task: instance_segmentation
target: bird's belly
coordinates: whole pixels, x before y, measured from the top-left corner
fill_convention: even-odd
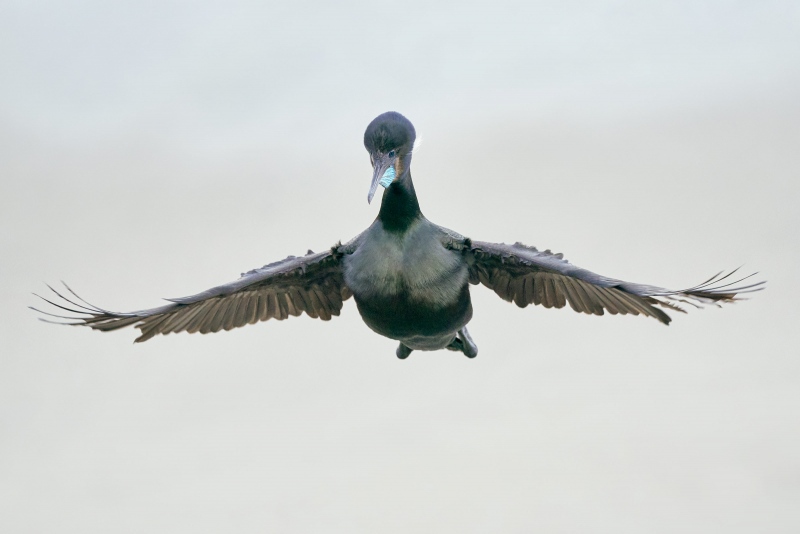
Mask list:
[[[427,339],[430,346],[428,350],[443,348],[451,341],[454,334],[468,323],[472,315],[472,309],[468,286],[464,285],[457,300],[444,306],[434,305],[425,302],[411,300],[405,295],[400,295],[362,299],[354,295],[359,312],[367,325],[378,334],[401,341],[408,341],[412,344],[419,346],[410,348],[422,348]]]

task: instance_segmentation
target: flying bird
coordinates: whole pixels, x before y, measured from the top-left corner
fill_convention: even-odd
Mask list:
[[[761,290],[764,282],[741,284],[744,279],[721,273],[696,286],[679,291],[613,279],[573,265],[558,254],[517,243],[512,245],[475,241],[429,221],[421,212],[410,172],[416,133],[411,121],[395,111],[378,115],[367,127],[363,138],[373,169],[367,200],[371,202],[379,186],[384,188],[379,215],[365,231],[344,244],[340,242],[324,252],[289,257],[242,274],[239,279],[187,297],[168,299],[167,305],[135,312],[114,312],[89,304],[67,287],[45,301],[74,315],[66,316],[33,310],[70,321],[58,324],[80,325],[107,332],[132,325],[142,331],[136,342],[146,341],[157,335],[181,332],[216,332],[272,319],[282,320],[303,314],[326,321],[339,315],[345,301],[352,297],[363,320],[374,332],[399,342],[396,357],[406,359],[412,351],[455,350],[473,359],[479,352],[466,327],[472,316],[470,285],[484,285],[503,299],[523,308],[531,304],[552,308],[570,307],[577,312],[596,315],[611,314],[647,315],[666,325],[672,320],[663,309],[681,312],[683,303],[697,307],[736,301],[740,294]]]

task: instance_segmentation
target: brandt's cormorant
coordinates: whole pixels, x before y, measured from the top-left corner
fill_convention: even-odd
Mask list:
[[[365,130],[364,142],[374,169],[368,195],[370,203],[379,185],[385,188],[378,218],[362,233],[345,244],[337,244],[327,251],[288,258],[245,273],[237,280],[188,297],[169,299],[169,304],[151,309],[125,313],[108,311],[86,303],[66,286],[68,297],[53,290],[63,303],[49,303],[78,315],[68,324],[88,326],[105,332],[134,324],[142,333],[135,341],[145,341],[158,334],[178,332],[215,332],[271,319],[281,320],[304,313],[325,320],[339,314],[345,300],[353,296],[364,322],[377,333],[400,342],[395,355],[404,359],[414,350],[456,349],[471,358],[477,356],[477,348],[466,329],[472,315],[469,285],[482,284],[521,308],[531,304],[560,308],[568,303],[575,311],[590,314],[643,314],[667,324],[672,320],[661,308],[682,312],[679,304],[698,305],[737,301],[736,295],[762,289],[763,282],[746,285],[727,281],[731,274],[717,275],[693,288],[677,291],[608,278],[571,264],[560,255],[518,243],[511,245],[474,241],[431,222],[421,214],[410,171],[416,132],[410,121],[397,112],[387,112],[374,119]]]

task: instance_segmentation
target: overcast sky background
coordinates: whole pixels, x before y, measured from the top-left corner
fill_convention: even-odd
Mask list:
[[[0,524],[2,532],[651,532],[797,532],[800,528],[800,345],[797,304],[800,293],[800,8],[797,2],[496,2],[485,3],[6,1],[0,1]],[[196,293],[265,263],[351,238],[373,221],[379,207],[365,203],[371,171],[361,138],[368,121],[388,109],[406,114],[424,140],[412,167],[423,211],[431,220],[477,239],[526,243],[563,252],[573,263],[612,277],[679,288],[740,265],[770,282],[767,290],[736,306],[675,314],[670,328],[643,317],[582,316],[569,310],[517,309],[480,286],[472,289],[475,312],[470,329],[481,351],[475,361],[451,352],[415,353],[405,362],[394,358],[395,344],[363,326],[352,300],[331,323],[301,317],[213,335],[171,335],[134,346],[132,329],[109,334],[43,324],[27,308],[46,285],[64,279],[91,303],[124,311],[158,305],[159,299]]]

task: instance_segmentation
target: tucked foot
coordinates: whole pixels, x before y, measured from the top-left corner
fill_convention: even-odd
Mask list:
[[[409,356],[413,349],[411,349],[406,346],[402,343],[400,343],[396,351],[396,356],[400,359],[405,359]]]
[[[458,332],[457,336],[446,348],[449,350],[459,351],[470,358],[477,357],[478,349],[465,327]]]
[[[463,346],[462,351],[467,357],[472,358],[476,357],[478,353],[478,349],[477,346],[472,339],[466,327],[463,327],[458,333],[458,337],[461,341]]]

